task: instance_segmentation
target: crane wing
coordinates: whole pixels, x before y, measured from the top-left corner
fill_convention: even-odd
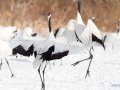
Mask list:
[[[9,42],[9,44],[12,49],[20,45],[26,50],[28,50],[28,49],[34,42],[34,40],[17,40]]]
[[[55,49],[53,53],[54,54],[59,52],[68,51],[69,51],[69,55],[71,55],[79,53],[84,53],[82,52],[86,49],[84,48],[81,46],[82,47],[78,46],[77,46],[69,44],[64,44],[58,43],[54,43]]]
[[[75,27],[76,21],[72,19],[71,19],[65,27],[65,29],[61,37],[58,37],[56,40],[56,42],[66,44],[67,43],[71,43],[75,41],[76,41],[75,31]]]
[[[76,26],[75,31],[78,37],[80,37],[81,33],[83,32],[86,27],[86,26],[83,22],[81,15],[78,11],[77,14],[76,24],[75,28]]]
[[[62,36],[62,35],[65,30],[65,28],[57,28],[59,29],[55,30],[54,36],[57,38]]]
[[[51,59],[48,61],[59,59],[63,58],[63,57],[68,55],[69,51],[69,50],[61,52],[53,54],[52,53]]]
[[[43,52],[44,53],[48,51],[46,50],[50,50],[48,49],[52,46],[56,47],[55,48],[54,52],[52,52],[53,57],[52,55],[51,60],[56,59],[62,58],[63,56],[76,54],[80,53],[84,53],[85,48],[77,46],[70,45],[68,44],[64,44],[53,42],[50,44],[49,42],[47,45],[47,49],[46,46],[44,45],[46,47],[41,48],[38,49],[37,55],[33,63],[33,67],[35,68],[39,66],[42,62],[42,59],[40,59]]]
[[[96,42],[100,44],[104,47],[104,43],[103,43],[101,34],[99,30],[93,22],[89,19],[87,25],[87,26],[83,32],[80,37],[80,39],[85,46],[88,47],[86,46],[91,46],[92,48],[92,45]]]

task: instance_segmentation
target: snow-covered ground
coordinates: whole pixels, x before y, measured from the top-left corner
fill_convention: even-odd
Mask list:
[[[94,57],[91,64],[90,71],[90,77],[85,78],[87,67],[88,69],[89,60],[81,63],[75,66],[72,66],[73,63],[79,60],[89,57],[89,53],[85,52],[72,55],[65,57],[62,59],[63,63],[63,65],[60,65],[61,61],[59,60],[55,62],[55,65],[52,64],[54,62],[51,62],[51,69],[50,71],[49,65],[47,66],[45,74],[45,78],[46,90],[120,90],[120,41],[116,41],[114,45],[114,49],[112,52],[112,45],[108,43],[106,45],[106,50],[104,51],[102,47],[94,47],[95,51],[91,53],[93,53]],[[29,57],[22,57],[20,55],[17,59],[15,56],[8,56],[6,57],[8,60],[15,77],[11,78],[11,75],[8,67],[4,59],[3,62],[2,68],[0,71],[0,90],[40,90],[41,88],[41,83],[37,69],[34,69],[32,63],[34,59],[34,57],[33,56]]]

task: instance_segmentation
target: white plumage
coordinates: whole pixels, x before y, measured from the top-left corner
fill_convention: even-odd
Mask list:
[[[58,43],[56,42],[53,32],[51,28],[50,20],[51,18],[51,13],[48,17],[49,31],[50,32],[49,35],[46,40],[40,43],[38,48],[37,51],[37,57],[35,59],[33,63],[33,67],[35,68],[39,66],[38,70],[38,74],[39,73],[42,84],[42,89],[46,88],[45,87],[44,82],[44,72],[47,65],[49,61],[56,59],[60,59],[65,56],[68,55],[68,54],[71,50],[73,53],[74,49],[75,51],[79,52],[77,50],[79,49],[77,48],[73,48],[75,49],[71,48],[67,43],[67,45]],[[43,66],[42,69],[43,77],[43,81],[40,73],[41,69],[41,65]],[[55,55],[53,58],[52,55]],[[71,31],[73,31],[72,29]],[[53,48],[54,46],[54,50]]]
[[[27,27],[23,29],[20,34],[20,40],[29,40],[33,37],[31,35],[34,33],[32,29],[33,28]]]
[[[89,46],[89,50],[93,45],[96,45],[94,44],[99,42],[93,41],[92,40],[92,34],[96,36],[98,39],[102,40],[102,36],[101,36],[100,32],[96,26],[93,22],[94,21],[92,21],[89,19],[86,27],[83,32],[80,36],[80,39],[85,47],[88,48]]]
[[[32,34],[34,34],[34,30],[33,32],[32,28],[28,27],[24,28],[23,30],[19,31],[19,34],[15,37],[14,42],[13,40],[10,44],[12,48],[14,48],[18,46],[19,45],[21,45],[25,50],[29,50],[28,49],[31,45],[35,43],[35,40],[34,42]]]
[[[8,43],[2,40],[0,40],[0,55],[12,55],[12,50]]]
[[[55,49],[54,53],[64,51],[68,49],[67,47],[66,49],[66,46],[61,44],[57,44],[56,40],[55,42],[55,38],[53,32],[52,30],[49,34],[49,35],[46,40],[41,42],[36,46],[34,47],[38,47],[34,49],[37,50],[37,53],[40,54],[46,51],[47,51],[50,46],[55,45]],[[42,62],[42,60],[39,60],[41,56],[39,55],[38,54],[33,63],[33,65],[34,69],[35,68],[39,66]]]
[[[89,19],[87,25],[87,26],[84,24],[81,16],[78,10],[77,15],[77,19],[75,20],[70,20],[66,26],[65,25],[65,30],[62,36],[57,39],[58,42],[63,43],[69,43],[69,44],[74,42],[75,41],[79,39],[81,42],[82,40],[82,44],[86,47],[88,48],[89,46],[89,50],[92,46],[97,45],[98,45],[99,42],[95,41],[92,41],[92,33],[97,38],[101,40],[102,40],[102,37],[100,32],[96,25],[94,24],[92,20]],[[74,1],[78,1],[78,6],[80,1],[81,0],[76,0]]]
[[[75,20],[70,21],[66,27],[64,32],[62,36],[65,38],[61,38],[61,36],[59,41],[61,40],[63,43],[68,43],[69,44],[74,42],[75,41],[81,42],[89,52],[90,56],[89,58],[82,60],[83,61],[90,59],[91,59],[87,70],[86,76],[86,78],[88,74],[89,76],[89,69],[91,62],[91,61],[93,57],[92,52],[91,54],[91,49],[94,45],[98,45],[98,44],[104,47],[105,50],[105,47],[102,39],[102,37],[99,30],[95,24],[89,19],[87,25],[87,26],[83,23],[82,18],[80,14],[80,2],[82,1],[78,0],[74,0],[77,1],[78,1],[78,9],[76,22]],[[74,66],[82,61],[79,61],[73,64],[73,66]],[[64,39],[64,42],[63,41]]]
[[[57,34],[56,33],[56,38],[61,37],[62,36],[65,29],[66,28],[59,28]]]
[[[66,44],[71,43],[75,41],[76,41],[75,31],[75,27],[76,21],[72,19],[71,19],[65,27],[65,29],[62,36],[57,38],[56,41],[56,42]]]
[[[0,50],[1,60],[0,58],[1,61],[0,66],[0,70],[2,65],[2,60],[5,59],[7,63],[10,70],[12,76],[11,77],[15,76],[14,75],[11,70],[10,66],[6,58],[4,57],[7,55],[12,55],[12,49],[7,45],[9,44],[4,41],[0,40]]]
[[[0,30],[0,40],[11,40],[14,36],[15,38],[15,36],[17,33],[17,27],[13,27],[9,26],[7,27],[5,27]]]
[[[82,18],[79,12],[77,12],[77,16],[76,20],[72,19],[71,19],[65,27],[65,29],[62,36],[57,38],[57,42],[67,44],[65,43],[70,43],[68,44],[75,42],[77,40],[76,37],[75,32],[79,38],[82,32],[83,32],[86,27],[87,26],[83,23]],[[88,33],[89,33],[89,32],[88,31]],[[63,43],[63,41],[64,41],[64,42]]]
[[[77,19],[76,20],[75,31],[78,37],[80,37],[80,36],[83,32],[86,27],[87,26],[83,23],[81,15],[78,11],[77,14]],[[89,32],[88,31],[88,33],[89,33]]]

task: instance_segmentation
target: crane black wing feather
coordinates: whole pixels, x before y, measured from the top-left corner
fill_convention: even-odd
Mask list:
[[[56,60],[54,59],[59,59],[63,58],[63,57],[68,55],[69,51],[68,50],[66,51],[53,54],[52,55],[50,59],[47,61]]]
[[[56,37],[59,31],[59,27],[57,30],[55,30],[54,36]]]
[[[92,41],[95,42],[96,42],[102,45],[105,50],[105,46],[103,41],[98,38],[93,34],[92,35]]]
[[[12,50],[13,55],[16,55],[17,53],[22,55],[25,56],[29,56],[33,54],[34,50],[34,46],[32,45],[29,47],[27,51],[20,45],[16,47]]]

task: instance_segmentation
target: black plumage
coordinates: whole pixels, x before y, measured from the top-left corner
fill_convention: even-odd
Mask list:
[[[59,31],[59,27],[57,30],[55,30],[54,36],[56,37]]]
[[[95,42],[96,42],[102,45],[105,50],[105,46],[103,41],[98,38],[93,34],[92,35],[92,41]]]
[[[29,47],[27,51],[20,45],[16,47],[12,50],[13,55],[16,55],[17,53],[24,56],[28,56],[33,55],[34,51],[34,46],[32,45]]]
[[[78,12],[81,13],[81,0],[78,0]]]
[[[55,46],[54,45],[50,47],[47,51],[42,53],[43,54],[37,54],[42,56],[41,57],[40,59],[42,59],[42,63],[45,61],[50,62],[48,61],[54,60],[58,60],[62,58],[63,57],[68,55],[69,51],[65,51],[54,54],[51,53],[54,52],[55,48]],[[46,64],[42,72],[43,74],[43,80],[42,80],[40,72],[41,64],[38,69],[38,73],[39,73],[42,84],[42,89],[45,90],[44,78],[44,74],[45,70],[47,64]]]
[[[49,61],[53,60],[57,59],[55,60],[60,59],[63,57],[68,55],[69,51],[68,50],[66,51],[61,52],[54,54],[53,53],[50,60],[49,58]]]
[[[77,35],[75,31],[75,34],[77,41],[82,43],[82,42]]]
[[[34,56],[36,59],[37,53],[37,51],[34,52]]]
[[[120,28],[118,28],[117,32],[117,36],[119,34],[120,30]]]
[[[33,33],[31,36],[35,37],[37,34],[38,33]]]
[[[103,41],[104,43],[106,41],[107,35],[105,35]]]
[[[54,46],[51,46],[47,51],[41,54],[38,55],[41,55],[41,58],[39,58],[44,60],[42,61],[47,60],[50,58],[51,58],[52,52],[54,52]]]
[[[45,69],[46,69],[47,64],[49,61],[54,60],[54,59],[57,60],[57,59],[61,59],[63,57],[69,54],[68,53],[69,51],[63,51],[63,52],[60,52],[55,54],[53,54],[54,51],[55,50],[55,46],[53,45],[48,48],[47,48],[47,51],[44,52],[40,54],[37,54],[37,55],[41,55],[40,58],[36,60],[41,60],[39,68],[38,68],[38,72],[42,83],[42,89],[41,90],[45,90],[45,81],[44,81],[45,79],[44,79]],[[51,29],[51,22],[50,21],[51,21],[51,14],[50,13],[48,14],[48,27],[49,27],[49,31],[50,33],[53,33],[52,29]],[[48,38],[51,38],[50,40],[50,43],[52,38],[51,37],[54,37],[54,35],[53,34],[50,34],[50,36]],[[44,61],[45,62],[45,65],[42,65]],[[42,66],[42,72],[41,72],[41,66]],[[44,48],[42,48],[42,51],[44,50]],[[49,39],[47,39],[49,43]],[[53,42],[55,42],[53,38]],[[41,75],[41,73],[43,74]],[[46,44],[45,44],[46,45]]]
[[[91,49],[94,47],[92,47],[89,52],[90,56],[90,57],[76,62],[73,64],[71,65],[75,66],[81,62],[85,61],[90,59],[90,61],[86,74],[85,79],[88,75],[89,77],[89,71],[90,73],[89,69],[93,58],[92,52],[91,54]],[[98,38],[93,34],[92,35],[92,42],[96,42],[102,45],[105,50],[105,46],[103,41]]]
[[[51,46],[47,51],[41,54],[38,54],[42,56],[41,57],[40,59],[43,59],[44,62],[44,60],[49,61],[57,59],[61,59],[63,57],[68,55],[69,51],[68,50],[66,51],[61,52],[53,54],[51,53],[54,52],[55,46]]]

